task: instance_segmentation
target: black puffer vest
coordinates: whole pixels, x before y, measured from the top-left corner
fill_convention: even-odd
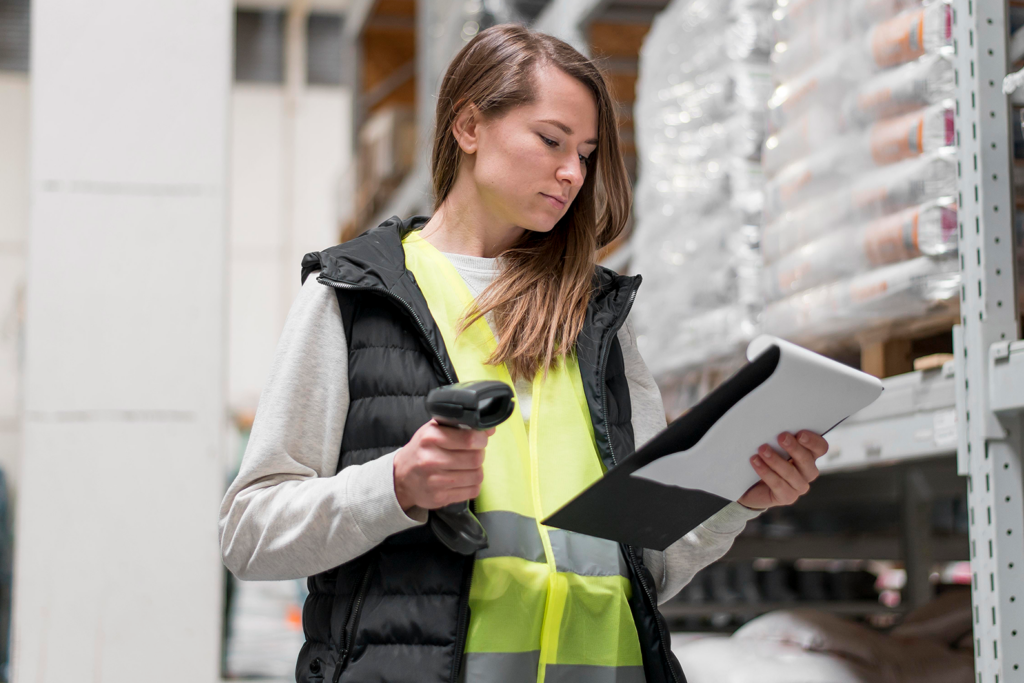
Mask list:
[[[298,658],[296,676],[298,683],[351,682],[426,683],[454,682],[458,677],[469,619],[468,597],[474,559],[453,553],[436,540],[426,525],[391,536],[364,556],[308,579],[309,595],[302,613],[306,641]],[[432,388],[458,381],[443,341],[412,273],[405,269],[401,239],[408,231],[422,227],[429,217],[418,216],[406,221],[394,217],[354,240],[303,258],[302,279],[319,269],[318,282],[336,288],[348,345],[350,405],[340,451],[339,469],[375,459],[403,446],[429,418],[423,399]],[[616,332],[624,322],[641,278],[624,277],[598,266],[584,327],[577,343],[579,364],[599,452],[608,467],[634,450],[628,387]],[[668,630],[658,611],[654,581],[642,561],[642,549],[622,546],[632,573],[632,611],[640,639],[647,683],[684,683],[682,672],[669,647]]]

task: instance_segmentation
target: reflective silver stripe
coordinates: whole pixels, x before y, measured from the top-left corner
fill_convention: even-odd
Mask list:
[[[548,664],[545,668],[545,683],[646,683],[642,666],[635,666],[613,667],[586,665],[556,665]]]
[[[481,559],[492,557],[515,557],[534,562],[546,562],[544,548],[536,521],[532,518],[507,511],[491,511],[476,513],[488,535],[489,547],[477,553],[476,558]]]
[[[522,683],[537,680],[539,661],[540,655],[539,651],[517,653],[467,653],[465,657],[465,683]]]
[[[617,542],[563,530],[552,529],[548,532],[556,563],[557,570],[561,572],[570,572],[583,576],[620,576],[629,577],[628,566]]]
[[[550,529],[549,534],[557,571],[574,573],[581,576],[629,576],[628,566],[617,542],[558,529]],[[477,514],[488,535],[489,547],[477,553],[477,559],[496,557],[514,557],[533,562],[546,562],[543,544],[536,521],[532,518],[509,511],[490,511]]]
[[[526,683],[537,679],[540,651],[518,653],[467,653],[465,657],[464,678],[465,683]],[[625,666],[621,667],[586,665],[556,665],[548,664],[545,668],[545,683],[646,683],[642,666]]]

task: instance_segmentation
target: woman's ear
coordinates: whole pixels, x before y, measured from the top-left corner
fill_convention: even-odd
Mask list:
[[[470,103],[461,108],[452,125],[452,132],[462,151],[468,154],[476,153],[478,144],[480,113],[474,104]]]

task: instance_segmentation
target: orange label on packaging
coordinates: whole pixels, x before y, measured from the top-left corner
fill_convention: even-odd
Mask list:
[[[866,301],[870,299],[875,298],[885,293],[888,289],[886,280],[861,287],[851,287],[850,292],[850,297],[853,302],[858,303]]]
[[[779,272],[777,281],[781,292],[788,292],[801,280],[806,277],[811,270],[811,264],[807,262],[802,262],[789,269]]]
[[[883,165],[894,163],[921,154],[923,150],[924,115],[918,113],[900,117],[876,123],[870,130],[869,138],[872,157],[876,164]]]
[[[795,111],[800,107],[800,103],[818,88],[818,82],[816,78],[811,78],[804,83],[790,94],[782,104],[781,107],[784,112],[791,112]]]
[[[892,93],[890,88],[884,87],[876,90],[860,94],[857,98],[857,105],[860,110],[865,113],[870,112],[877,108],[881,108],[892,100]]]
[[[888,197],[888,192],[886,186],[883,185],[876,187],[853,192],[851,197],[854,207],[861,209],[869,208],[875,205],[879,205],[886,201]]]
[[[907,260],[920,255],[917,246],[917,233],[919,214],[917,208],[874,221],[865,228],[863,247],[865,254],[871,264],[875,266]]]
[[[878,25],[871,35],[871,53],[876,64],[881,67],[888,67],[914,60],[924,54],[924,25],[925,9],[900,15]]]
[[[810,171],[804,171],[791,181],[780,186],[779,191],[779,195],[781,200],[784,204],[788,204],[799,191],[812,180],[813,176]]]

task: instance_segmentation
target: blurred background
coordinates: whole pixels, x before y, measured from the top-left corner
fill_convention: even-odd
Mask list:
[[[635,200],[628,231],[599,255],[607,267],[645,277],[632,313],[642,353],[661,387],[669,420],[681,415],[743,365],[746,344],[762,332],[784,337],[884,379],[883,398],[833,431],[821,478],[799,503],[753,520],[725,558],[707,568],[663,609],[690,682],[1024,681],[1017,566],[1024,567],[1020,444],[987,448],[1024,399],[972,398],[997,376],[985,366],[989,344],[1005,341],[1005,372],[1017,372],[1022,232],[1015,181],[1024,150],[1016,70],[1024,65],[1024,4],[975,0],[222,0],[0,0],[0,678],[40,682],[92,675],[93,681],[291,679],[300,645],[304,581],[238,582],[220,564],[216,524],[221,496],[238,467],[281,328],[298,287],[301,255],[353,238],[390,216],[430,212],[427,156],[438,84],[451,57],[482,28],[511,20],[560,37],[595,59],[611,84]],[[969,406],[991,426],[976,434],[967,428]],[[967,343],[981,345],[976,366],[965,360]],[[1024,386],[1024,378],[1006,374],[1000,386]]]

